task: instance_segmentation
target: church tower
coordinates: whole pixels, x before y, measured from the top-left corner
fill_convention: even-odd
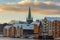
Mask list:
[[[32,23],[33,22],[33,18],[31,16],[31,10],[29,6],[29,9],[28,16],[26,20],[28,24]]]

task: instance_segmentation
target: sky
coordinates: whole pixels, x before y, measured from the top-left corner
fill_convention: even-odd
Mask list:
[[[60,17],[60,0],[0,0],[0,23],[6,23],[7,21],[7,23],[11,21],[12,20],[26,21],[26,20],[28,13],[29,5],[31,8],[31,13],[34,20],[39,19],[39,20],[43,18],[44,17],[48,17],[46,16],[51,17]]]

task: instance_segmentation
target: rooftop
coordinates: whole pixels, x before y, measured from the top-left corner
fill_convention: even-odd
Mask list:
[[[47,20],[51,21],[58,20],[60,21],[60,17],[47,17],[46,16]]]

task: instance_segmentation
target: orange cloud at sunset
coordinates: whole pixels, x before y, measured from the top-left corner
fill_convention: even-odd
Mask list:
[[[28,12],[28,8],[30,5],[32,12],[33,13],[43,15],[59,15],[60,11],[58,10],[60,10],[60,6],[57,4],[53,2],[49,1],[45,2],[41,2],[37,0],[36,0],[33,2],[30,1],[32,0],[23,0],[23,1],[16,3],[5,3],[7,4],[0,5],[0,12],[16,12],[27,13]]]
[[[32,2],[29,0],[23,0],[20,2],[17,3],[19,4],[23,4],[21,5],[29,4]]]

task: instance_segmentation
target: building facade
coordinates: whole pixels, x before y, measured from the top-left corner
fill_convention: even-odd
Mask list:
[[[36,24],[34,24],[34,38],[39,38],[39,30],[38,32],[39,26]]]
[[[8,25],[4,27],[3,30],[3,35],[4,37],[8,37],[9,35],[9,31],[10,25]]]
[[[8,31],[9,33],[8,32],[9,37],[15,37],[16,33],[16,27],[12,26],[11,26]]]
[[[42,20],[42,23],[43,27],[42,28],[43,32],[42,30],[43,33],[42,34],[43,38],[53,38],[52,33],[52,25],[51,21],[49,21],[46,17]]]
[[[40,22],[38,30],[39,37],[41,40],[43,31],[42,29],[43,25],[42,27],[42,22]]]
[[[4,28],[3,31],[3,36],[6,37],[8,36],[7,33],[8,30]]]
[[[55,19],[52,23],[53,29],[53,37],[56,38],[60,38],[60,21],[56,20]]]
[[[48,22],[47,18],[45,18],[42,20],[43,28],[42,26],[43,34],[41,35],[48,35],[49,29],[48,25],[49,27],[49,20]]]
[[[52,31],[52,26],[53,28],[52,23],[52,21],[49,21],[49,23],[48,30],[49,28],[48,34],[49,36],[53,36]]]
[[[19,38],[23,36],[23,28],[18,25],[19,26],[15,26],[14,25],[10,26],[5,26],[3,30],[3,36],[6,37],[19,37]]]

